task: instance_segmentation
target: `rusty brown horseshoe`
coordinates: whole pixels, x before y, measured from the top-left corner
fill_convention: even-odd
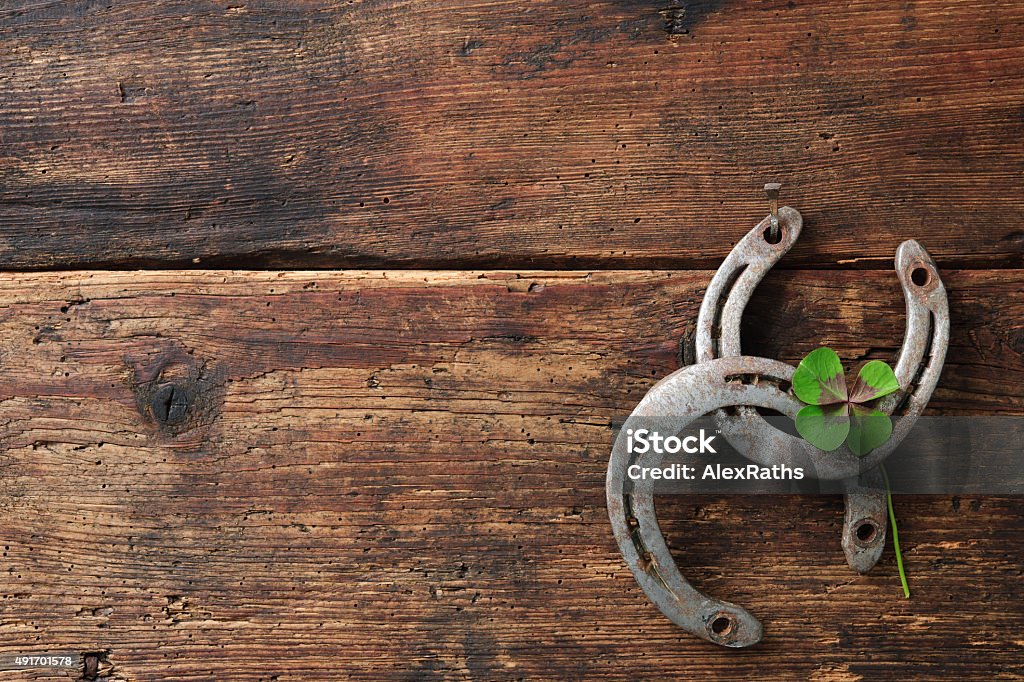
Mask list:
[[[886,502],[876,464],[899,445],[928,401],[938,379],[947,349],[949,320],[946,294],[937,270],[926,250],[917,242],[909,239],[897,249],[896,268],[906,303],[906,330],[895,372],[903,391],[883,400],[879,407],[883,412],[901,417],[884,453],[870,453],[875,462],[862,475],[869,487],[860,487],[851,482],[847,498],[842,543],[849,565],[860,573],[869,572],[881,555],[886,535]],[[736,245],[716,273],[704,297],[697,322],[696,361],[741,354],[740,325],[743,312],[756,286],[799,238],[802,226],[801,214],[790,207],[779,209],[777,239],[769,239],[770,215],[757,225]],[[750,459],[764,464],[767,442],[790,447],[796,443],[806,451],[819,478],[836,478],[834,466],[823,472],[816,466],[831,455],[843,457],[848,465],[866,466],[870,460],[861,460],[844,447],[838,452],[826,453],[804,441],[776,430],[752,408],[740,407],[733,416],[720,409],[715,415],[717,425],[731,445]]]

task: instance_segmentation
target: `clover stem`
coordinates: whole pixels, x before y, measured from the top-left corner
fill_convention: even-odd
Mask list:
[[[892,537],[898,570],[905,598],[910,598],[910,592],[906,576],[899,541],[898,532],[892,499],[892,494],[888,476],[883,464],[879,466],[882,474],[886,489],[888,514],[890,523],[892,530]]]

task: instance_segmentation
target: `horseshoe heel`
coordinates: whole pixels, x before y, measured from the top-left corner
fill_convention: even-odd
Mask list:
[[[671,418],[671,428],[680,431],[700,416],[728,406],[746,406],[773,409],[794,418],[801,406],[795,398],[777,386],[793,370],[786,364],[767,359],[741,356],[717,359],[680,369],[658,382],[643,398],[626,421],[613,446],[606,481],[607,506],[616,541],[632,573],[650,600],[672,621],[690,633],[723,646],[744,648],[761,640],[763,630],[759,621],[742,607],[704,595],[688,583],[678,569],[658,525],[654,503],[653,482],[647,478],[636,481],[631,492],[626,486],[629,467],[633,464],[658,467],[662,457],[652,452],[636,458],[629,453],[626,434],[632,420],[644,417]],[[760,384],[747,384],[728,381],[732,376],[753,374],[771,379]]]
[[[906,301],[906,332],[895,372],[901,386],[911,387],[920,372],[921,380],[910,394],[913,402],[901,416],[901,428],[887,444],[889,452],[896,447],[912,426],[934,388],[948,341],[948,311],[943,287],[934,264],[918,242],[906,241],[897,249],[896,266]],[[797,211],[784,206],[779,212],[780,240],[772,245],[767,238],[770,217],[761,222],[738,243],[716,273],[703,300],[697,324],[697,361],[704,361],[720,356],[740,355],[740,324],[743,312],[755,288],[775,263],[788,252],[800,234],[802,219]],[[849,565],[862,574],[874,566],[884,548],[886,502],[878,472],[861,473],[869,487],[852,487],[846,497],[846,510],[842,544]],[[724,437],[738,450],[754,461],[759,461],[766,452],[763,444],[771,442],[774,447],[800,447],[815,469],[822,458],[836,453],[824,453],[804,441],[786,435],[772,427],[754,409],[741,407],[732,415],[720,410],[715,413],[716,422]],[[888,415],[901,404],[905,391],[888,397],[878,407]],[[847,464],[857,463],[857,457],[844,448]],[[929,345],[933,350],[926,366],[921,364]],[[833,478],[818,471],[819,478]]]

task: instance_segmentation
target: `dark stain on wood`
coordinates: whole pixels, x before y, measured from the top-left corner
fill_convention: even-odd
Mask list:
[[[726,4],[721,0],[706,0],[702,1],[670,0],[664,8],[659,10],[665,21],[665,31],[670,36],[678,36],[687,35],[704,17],[707,13],[715,10]]]
[[[131,371],[131,386],[140,414],[157,428],[158,432],[173,438],[188,433],[191,441],[198,443],[210,435],[207,427],[214,422],[223,395],[225,378],[219,365],[214,360],[198,358],[181,344],[164,338],[160,335],[155,345],[148,339],[150,347],[124,356]]]

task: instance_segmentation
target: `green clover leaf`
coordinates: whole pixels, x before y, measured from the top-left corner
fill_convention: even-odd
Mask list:
[[[816,405],[807,405],[800,410],[796,417],[796,428],[802,437],[823,451],[831,451],[840,447],[847,438],[850,432],[851,423],[847,413],[847,404],[822,406]]]
[[[879,410],[865,407],[861,405],[851,404],[850,426],[847,444],[852,452],[861,457],[888,441],[892,433],[893,427],[890,417]]]
[[[792,384],[794,392],[801,401],[810,405],[827,405],[847,402],[847,390],[841,362],[834,350],[823,346],[813,351],[802,360],[794,374]]]
[[[886,363],[873,359],[861,367],[849,399],[853,403],[865,403],[896,391],[900,388],[898,381],[893,371]]]

